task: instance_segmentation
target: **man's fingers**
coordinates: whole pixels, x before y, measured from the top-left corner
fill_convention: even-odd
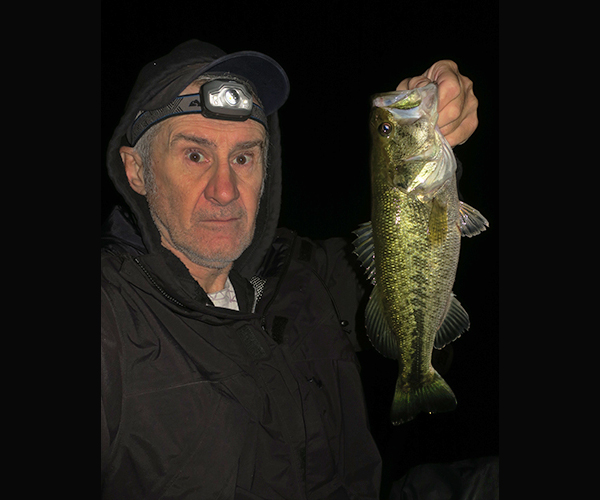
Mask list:
[[[398,91],[407,90],[411,90],[415,88],[419,88],[425,86],[433,81],[423,75],[420,76],[413,77],[411,78],[407,78],[400,82],[396,89]]]
[[[434,81],[438,84],[438,112],[439,116],[437,124],[451,146],[464,143],[472,134],[478,126],[477,110],[478,101],[473,92],[473,82],[467,77],[461,75],[455,62],[450,60],[443,60],[435,63],[422,75],[402,80],[396,90],[410,90],[424,86]]]
[[[478,121],[477,112],[478,102],[475,96],[473,94],[473,98],[469,100],[469,106],[465,114],[465,118],[461,120],[456,120],[443,127],[439,127],[446,139],[452,147],[462,144],[474,133],[478,126]]]
[[[465,104],[465,95],[460,80],[452,75],[445,77],[438,82],[438,94],[439,98],[438,111],[440,118],[438,122],[440,129],[452,123],[461,118]]]

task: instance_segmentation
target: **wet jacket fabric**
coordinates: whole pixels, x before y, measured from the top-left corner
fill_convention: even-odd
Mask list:
[[[382,462],[369,431],[355,347],[356,315],[363,293],[348,243],[340,238],[316,242],[277,226],[281,187],[279,132],[276,112],[268,117],[271,141],[267,178],[253,242],[236,263],[230,277],[238,299],[239,312],[214,306],[180,260],[162,246],[144,198],[130,190],[118,152],[128,123],[140,102],[150,97],[149,82],[138,83],[108,149],[108,172],[128,206],[115,209],[106,224],[101,255],[102,371],[102,499],[377,499]],[[182,65],[198,59],[198,53],[179,58]]]

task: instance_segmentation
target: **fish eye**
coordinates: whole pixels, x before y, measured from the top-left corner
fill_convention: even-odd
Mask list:
[[[390,123],[384,122],[379,125],[378,130],[380,134],[381,135],[386,137],[390,134],[392,130],[392,126]]]

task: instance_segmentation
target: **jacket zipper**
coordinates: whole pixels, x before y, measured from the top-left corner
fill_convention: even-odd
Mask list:
[[[273,293],[269,301],[265,307],[262,314],[261,319],[261,327],[270,337],[270,335],[266,328],[266,318],[267,312],[278,294],[282,281],[282,279],[286,274],[290,264],[294,249],[294,245],[296,240],[296,233],[292,231],[293,237],[289,249],[288,254],[279,274],[277,284]]]
[[[275,409],[279,414],[279,418],[283,421],[283,426],[282,430],[286,440],[290,445],[291,452],[290,456],[292,468],[296,469],[298,480],[301,484],[302,488],[299,492],[304,500],[306,497],[306,449],[296,450],[291,446],[293,440],[286,423],[281,416],[278,406],[274,405]],[[264,309],[261,316],[261,327],[265,333],[271,337],[266,327],[266,317],[268,311],[278,294],[283,278],[287,273],[294,251],[294,246],[297,236],[295,232],[292,232],[293,236],[292,240],[290,244],[288,254],[279,274],[277,284],[271,297]],[[267,391],[270,392],[266,383],[261,374],[260,376]]]
[[[140,268],[144,274],[153,286],[167,299],[171,302],[183,308],[186,308],[182,303],[167,293],[154,279],[147,269],[143,265],[137,257],[134,257],[133,260]]]

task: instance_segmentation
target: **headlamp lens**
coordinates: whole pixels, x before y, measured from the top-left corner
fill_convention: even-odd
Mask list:
[[[225,92],[225,101],[231,106],[235,106],[238,102],[240,99],[240,97],[238,93],[235,89],[227,89]]]

